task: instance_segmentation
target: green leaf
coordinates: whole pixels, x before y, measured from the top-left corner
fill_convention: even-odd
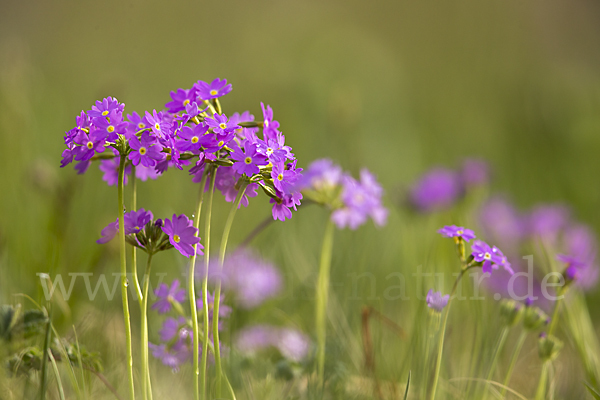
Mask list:
[[[2,305],[0,308],[0,338],[4,339],[8,341],[11,339],[11,331],[18,313],[16,309],[10,305]]]
[[[404,400],[407,400],[409,391],[410,384],[411,378],[411,371],[409,370],[408,378],[407,380],[405,392],[404,396]]]
[[[594,398],[594,399],[599,400],[600,400],[600,393],[598,393],[592,386],[585,382],[584,383],[584,384],[588,390]]]
[[[22,321],[20,322],[19,327],[22,331],[25,338],[29,338],[37,335],[41,333],[45,332],[48,319],[44,312],[37,310],[28,310],[24,312]]]

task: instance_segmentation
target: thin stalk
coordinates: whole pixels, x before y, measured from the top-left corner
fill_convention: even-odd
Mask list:
[[[441,362],[443,351],[445,334],[447,322],[451,305],[456,291],[459,283],[461,279],[464,274],[469,268],[463,268],[457,278],[453,286],[446,309],[443,320],[438,344],[438,351],[434,373],[433,383],[432,388],[429,399],[434,400],[437,388],[441,366]]]
[[[124,225],[124,171],[126,155],[122,153],[120,157],[120,161],[118,173],[118,209],[119,231],[120,253],[121,275],[121,290],[125,330],[126,337],[127,365],[130,394],[130,400],[135,400],[135,394],[133,368],[133,361],[130,316],[128,302],[128,296],[127,289],[128,287],[126,261],[126,247]]]
[[[45,400],[46,395],[47,383],[47,366],[48,354],[50,353],[49,349],[52,332],[51,330],[52,308],[50,308],[50,313],[46,312],[45,313],[48,320],[46,328],[43,349],[42,357],[41,374],[40,397],[41,400]]]
[[[195,283],[194,279],[195,275],[195,269],[197,245],[194,245],[194,253],[190,258],[188,278],[188,295],[190,303],[193,334],[193,360],[194,382],[194,397],[196,400],[200,400],[200,389],[198,380],[200,372],[199,369],[199,333],[195,288]],[[198,203],[196,213],[194,216],[194,227],[198,229],[202,207],[204,194],[204,190],[207,177],[207,166],[201,179],[199,193]]]
[[[558,294],[559,294],[558,298],[555,302],[554,309],[551,317],[550,324],[548,331],[548,335],[552,335],[557,325],[560,303],[561,305],[561,300],[564,296],[564,291],[560,289]]]
[[[546,392],[546,386],[548,374],[548,371],[549,361],[543,362],[540,378],[534,399],[537,400],[544,400]]]
[[[216,168],[211,172],[210,184],[207,201],[207,210],[205,219],[204,250],[204,272],[202,286],[203,316],[203,337],[200,383],[200,387],[202,399],[206,399],[206,375],[208,354],[209,334],[209,320],[208,297],[208,281],[209,265],[211,220],[213,196],[216,178]]]
[[[148,344],[148,321],[147,317],[148,299],[148,290],[149,286],[151,265],[153,254],[149,253],[147,260],[146,267],[143,279],[143,293],[141,303],[141,327],[142,331],[141,344],[141,348],[142,368],[141,375],[143,383],[142,388],[144,400],[148,400],[149,386],[150,382],[149,367]]]
[[[316,293],[315,325],[317,340],[317,370],[318,384],[322,389],[324,382],[324,376],[326,337],[326,325],[327,307],[330,273],[334,232],[335,226],[330,217],[326,226],[322,244]]]
[[[505,379],[503,383],[504,388],[503,388],[501,393],[501,397],[504,397],[506,393],[506,388],[509,385],[512,373],[517,361],[523,345],[527,337],[527,331],[523,330],[520,335],[511,358]]]
[[[132,273],[134,281],[137,297],[141,308],[143,298],[142,293],[141,286],[139,282],[137,271],[137,249],[135,246],[131,246],[132,250]],[[133,164],[132,167],[131,180],[132,192],[131,211],[137,211],[137,191],[136,168]]]
[[[489,388],[489,382],[491,381],[496,368],[500,353],[501,353],[507,338],[509,329],[506,325],[502,330],[494,351],[494,354],[491,362],[486,380],[485,390],[483,398],[486,398]]]
[[[217,279],[214,296],[212,329],[213,331],[214,349],[216,380],[216,398],[221,398],[221,384],[222,370],[220,353],[219,332],[218,328],[221,286],[220,279]],[[222,270],[229,236],[235,215],[245,191],[248,183],[243,181],[237,195],[225,225],[220,246],[219,259],[219,270],[217,275],[218,277]]]
[[[48,351],[48,356],[50,359],[57,384],[59,395],[60,400],[65,400],[65,397],[62,383],[57,365],[54,357],[53,356],[51,351]]]

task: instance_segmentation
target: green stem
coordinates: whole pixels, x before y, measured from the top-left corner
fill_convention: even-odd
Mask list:
[[[124,225],[124,197],[123,193],[124,185],[124,171],[126,156],[123,152],[120,157],[120,161],[118,173],[118,209],[119,231],[120,253],[121,275],[121,290],[125,330],[126,337],[127,365],[130,394],[130,399],[135,400],[134,378],[133,371],[133,357],[132,350],[131,327],[127,289],[128,287],[126,261],[126,249]]]
[[[456,291],[459,283],[461,279],[464,274],[469,268],[463,268],[457,278],[453,286],[446,309],[443,320],[438,344],[438,351],[437,355],[432,388],[429,399],[434,400],[437,388],[441,366],[441,362],[443,351],[445,334],[448,317],[451,305]]]
[[[332,254],[334,231],[335,226],[330,217],[326,226],[322,244],[316,293],[315,325],[317,340],[317,374],[319,387],[323,388],[324,380],[325,355],[326,339],[326,326],[327,308],[329,284]]]
[[[210,184],[207,201],[207,212],[205,220],[205,231],[204,240],[205,244],[204,267],[204,272],[202,286],[203,316],[203,339],[200,382],[200,387],[202,396],[202,400],[206,398],[206,375],[208,354],[209,334],[209,320],[208,297],[208,281],[209,265],[210,243],[210,231],[211,225],[212,203],[216,177],[216,168],[211,172]]]
[[[48,352],[49,359],[50,359],[57,384],[59,395],[60,400],[65,400],[65,396],[61,379],[57,365],[54,357],[53,356],[51,351]]]
[[[505,379],[503,383],[504,389],[503,387],[501,397],[504,397],[506,393],[506,388],[509,385],[512,373],[517,361],[523,345],[527,337],[527,331],[523,330],[520,335],[511,358]]]
[[[221,384],[222,370],[220,353],[219,332],[218,327],[221,287],[221,283],[220,279],[217,279],[214,296],[212,329],[213,331],[216,379],[216,398],[221,398]],[[230,212],[224,228],[223,234],[220,246],[219,259],[219,270],[216,276],[220,276],[223,267],[227,244],[234,218],[248,183],[244,181],[242,182],[233,205]]]
[[[550,324],[550,325],[547,332],[548,335],[552,335],[555,329],[556,329],[561,301],[564,296],[564,291],[561,287],[558,292],[559,297],[555,302],[554,309],[551,317]]]
[[[539,382],[534,399],[537,400],[544,400],[546,392],[546,387],[548,372],[548,367],[549,363],[547,360],[542,366],[542,368]]]
[[[501,353],[507,338],[509,329],[506,325],[502,330],[494,351],[493,359],[492,359],[486,380],[485,389],[483,398],[486,398],[488,393],[489,387],[489,382],[491,381],[496,368],[500,353]]]
[[[196,400],[200,400],[200,390],[198,378],[200,373],[199,368],[199,331],[196,300],[195,289],[195,267],[197,256],[197,245],[194,245],[194,253],[190,258],[188,278],[188,295],[190,303],[193,334],[193,360],[194,382],[194,397]],[[199,195],[197,209],[194,218],[194,227],[198,230],[204,195],[204,191],[207,175],[206,166],[199,187]]]
[[[47,383],[47,364],[48,356],[50,352],[50,342],[52,333],[51,328],[52,313],[52,309],[50,305],[50,312],[45,312],[46,316],[48,320],[46,327],[45,336],[42,355],[41,376],[40,395],[40,400],[45,400],[46,395]]]
[[[148,290],[149,286],[151,265],[153,255],[151,252],[148,256],[147,261],[146,268],[143,279],[143,296],[141,302],[142,305],[141,310],[141,326],[142,330],[141,345],[142,369],[141,374],[143,383],[142,387],[144,400],[148,399],[149,387],[150,382],[149,375],[148,337],[148,322],[147,318],[148,296]]]

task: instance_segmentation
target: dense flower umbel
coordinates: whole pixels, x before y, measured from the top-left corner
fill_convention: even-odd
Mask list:
[[[374,175],[365,169],[361,170],[359,182],[348,174],[343,173],[340,167],[329,160],[315,160],[309,167],[305,175],[299,180],[295,187],[301,188],[303,192],[308,198],[333,210],[331,217],[333,222],[340,228],[346,228],[355,229],[366,222],[369,217],[379,226],[385,225],[388,213],[387,209],[382,205],[381,198],[383,194],[383,190],[377,181]]]
[[[232,87],[227,81],[218,78],[209,83],[198,81],[191,89],[181,89],[171,92],[171,101],[166,104],[167,110],[141,113],[133,112],[123,119],[124,105],[111,97],[98,102],[89,111],[81,113],[76,120],[77,126],[64,134],[66,148],[62,155],[61,168],[75,161],[78,173],[84,173],[92,161],[101,160],[100,166],[104,174],[103,179],[110,185],[116,184],[120,152],[127,156],[126,175],[131,173],[131,165],[136,166],[136,177],[145,180],[149,177],[154,179],[171,167],[181,169],[190,164],[194,182],[199,182],[207,167],[216,168],[220,177],[217,187],[226,197],[227,201],[233,202],[241,186],[246,188],[241,204],[247,206],[249,197],[256,196],[256,190],[260,185],[273,203],[273,218],[283,220],[290,218],[303,197],[294,186],[301,176],[302,169],[296,166],[296,160],[291,148],[285,144],[285,137],[279,129],[281,125],[274,119],[272,108],[261,103],[263,117],[257,122],[249,112],[227,115],[222,110],[218,99],[231,91]],[[115,152],[103,152],[108,147],[113,147]]]

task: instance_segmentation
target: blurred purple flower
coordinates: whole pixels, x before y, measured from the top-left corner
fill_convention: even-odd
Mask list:
[[[489,164],[483,160],[477,159],[465,159],[462,164],[460,175],[461,181],[466,187],[470,187],[484,185],[489,183],[490,177]]]
[[[454,204],[464,192],[458,174],[452,170],[441,168],[436,168],[423,175],[415,185],[410,189],[409,199],[412,205],[418,210],[424,212],[432,212],[448,208]]]
[[[238,334],[235,343],[239,351],[245,354],[252,355],[259,351],[272,347],[277,348],[283,357],[295,362],[300,362],[307,356],[310,350],[311,343],[308,337],[296,329],[288,328],[283,328],[267,325],[255,325],[241,330]]]
[[[440,313],[448,303],[450,295],[449,294],[443,295],[439,292],[434,292],[434,290],[430,289],[426,297],[426,300],[428,307]]]
[[[170,287],[163,283],[162,282],[156,290],[155,294],[159,299],[150,307],[162,314],[167,313],[171,310],[172,305],[171,302],[175,302],[180,303],[185,300],[186,293],[185,289],[179,289],[180,285],[179,280],[175,279],[172,283]]]

